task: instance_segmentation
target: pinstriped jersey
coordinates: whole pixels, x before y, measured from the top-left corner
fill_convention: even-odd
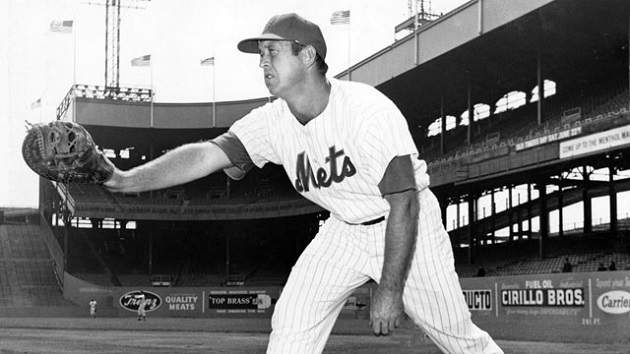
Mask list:
[[[405,119],[394,103],[377,90],[365,84],[330,79],[331,90],[328,104],[322,113],[305,124],[300,123],[290,111],[286,101],[279,99],[254,110],[233,124],[230,131],[238,137],[255,165],[261,168],[268,162],[282,165],[296,190],[305,197],[331,212],[333,216],[350,223],[360,223],[388,214],[390,206],[382,196],[378,186],[390,161],[397,156],[411,155],[414,165],[416,185],[419,191],[429,186],[425,162],[416,158],[418,154]]]

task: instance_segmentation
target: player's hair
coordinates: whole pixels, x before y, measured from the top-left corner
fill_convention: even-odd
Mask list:
[[[315,62],[317,66],[318,71],[323,75],[327,75],[326,74],[328,70],[328,66],[323,58],[317,52],[316,56],[316,60]],[[307,46],[294,41],[291,42],[291,47],[293,55],[298,55],[299,52]]]

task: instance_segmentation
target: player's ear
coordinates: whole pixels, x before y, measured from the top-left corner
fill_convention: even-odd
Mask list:
[[[315,63],[317,54],[315,48],[311,45],[307,45],[301,50],[299,54],[301,59],[306,66],[309,67]]]

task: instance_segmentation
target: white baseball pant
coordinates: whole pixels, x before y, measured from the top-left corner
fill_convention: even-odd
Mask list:
[[[347,299],[355,289],[371,279],[380,280],[383,262],[386,221],[373,225],[350,225],[331,216],[320,229],[318,234],[304,251],[293,268],[275,309],[272,319],[272,328],[267,353],[321,353],[337,318]],[[420,207],[417,243],[403,294],[405,312],[436,344],[444,353],[503,353],[489,335],[473,323],[454,268],[454,261],[449,237],[442,225],[439,205],[433,193],[426,189],[418,194]]]

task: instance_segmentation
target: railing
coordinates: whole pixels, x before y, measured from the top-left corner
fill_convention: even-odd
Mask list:
[[[56,110],[56,119],[59,120],[61,119],[68,109],[72,101],[73,93],[73,87],[71,87],[60,103]]]
[[[94,85],[87,85],[81,84],[75,86],[74,92],[76,97],[85,98],[111,100],[116,100],[138,102],[151,102],[154,92],[150,89],[146,88],[114,87]]]
[[[56,119],[60,120],[68,110],[73,98],[84,98],[108,100],[115,100],[137,102],[151,102],[153,98],[154,92],[152,89],[145,88],[115,87],[81,84],[77,84],[72,86],[62,100],[56,110]]]
[[[630,113],[629,109],[624,105],[620,105],[618,97],[628,93],[623,92],[609,99],[601,108],[583,116],[581,120],[577,120],[571,123],[562,123],[559,117],[546,123],[544,127],[537,127],[524,136],[512,136],[496,144],[489,146],[479,143],[459,150],[454,153],[436,160],[428,161],[428,168],[431,174],[444,170],[450,175],[457,164],[465,164],[505,155],[509,153],[519,151],[531,147],[542,145],[552,141],[557,141],[584,134],[592,130],[587,127],[597,125],[597,129],[609,128],[618,123],[604,124],[620,117],[624,120],[624,114]]]

